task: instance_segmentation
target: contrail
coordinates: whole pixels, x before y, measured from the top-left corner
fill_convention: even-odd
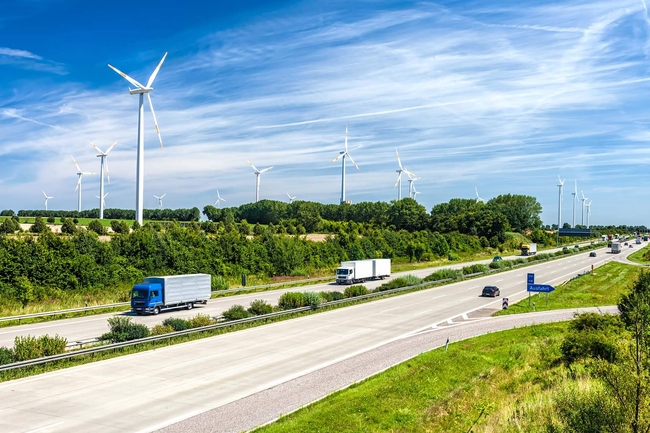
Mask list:
[[[353,115],[327,118],[317,119],[291,123],[273,125],[257,126],[251,129],[270,129],[311,124],[328,122],[340,120],[376,116],[398,113],[422,109],[433,108],[476,102],[476,99],[472,99],[468,100],[454,102],[429,104],[397,109],[366,113],[357,114]]]
[[[4,109],[1,113],[5,116],[22,120],[40,125],[54,129],[61,130],[68,130],[58,126],[52,125],[38,121],[33,119],[18,115],[15,110],[11,109]]]
[[[645,11],[646,20],[650,25],[650,17],[648,15],[648,11],[647,6],[645,0],[641,0],[642,3]]]

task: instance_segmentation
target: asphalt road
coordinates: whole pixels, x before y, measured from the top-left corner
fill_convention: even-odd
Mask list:
[[[0,346],[13,347],[15,336],[22,336],[57,335],[67,338],[68,342],[82,341],[98,337],[109,331],[107,319],[113,317],[115,312],[53,321],[0,328]],[[150,327],[161,322],[167,317],[173,317],[188,318],[200,313],[216,317],[236,303],[248,307],[251,301],[258,299],[266,300],[273,305],[277,304],[278,298],[284,293],[290,291],[343,291],[346,286],[340,286],[333,283],[319,283],[307,286],[273,290],[243,295],[239,295],[212,299],[204,306],[197,305],[194,309],[189,311],[184,309],[166,311],[157,316],[140,316],[131,312],[119,313],[132,318],[134,322],[144,324]],[[446,268],[451,269],[459,269],[474,263],[488,264],[492,259],[487,259],[470,263],[457,263],[444,266],[394,273],[390,279],[367,282],[363,284],[370,289],[374,288],[394,278],[407,274],[425,277],[437,270]],[[511,256],[506,259],[514,259],[518,256]],[[547,250],[551,252],[557,250]]]
[[[509,297],[512,302],[525,297],[525,276],[527,272],[536,272],[536,283],[556,284],[580,272],[615,259],[617,255],[603,254],[591,259],[586,252],[568,258],[502,273],[254,328],[81,366],[0,384],[0,432],[57,431],[129,432],[156,430],[225,405],[425,330],[456,317],[470,318],[476,310],[500,307],[501,299],[487,299],[479,297],[482,286],[494,283],[501,288],[502,296]]]

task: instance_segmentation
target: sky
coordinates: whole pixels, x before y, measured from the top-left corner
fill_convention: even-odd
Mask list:
[[[330,163],[343,149],[347,123],[349,152],[361,171],[347,164],[346,198],[354,202],[397,199],[397,147],[404,167],[416,175],[417,200],[428,209],[452,198],[475,198],[475,187],[483,200],[505,193],[533,195],[542,203],[544,224],[558,222],[558,175],[565,180],[562,221],[572,223],[572,194],[577,180],[578,195],[592,200],[590,224],[650,224],[649,164],[650,112],[647,101],[650,90],[650,19],[644,0],[488,1],[237,1],[155,1],[1,0],[0,15],[0,209],[44,209],[43,190],[50,196],[49,209],[77,209],[75,158],[83,171],[100,172],[99,161],[88,139],[104,150],[117,141],[109,156],[110,184],[106,184],[106,207],[135,208],[135,169],[139,97],[128,94],[130,84],[106,66],[111,64],[140,82],[146,82],[165,52],[169,53],[152,87],[151,95],[164,146],[160,147],[149,107],[145,106],[145,208],[155,208],[164,192],[164,207],[200,207],[216,202],[217,189],[228,207],[255,201],[255,175],[247,159],[259,168],[274,167],[261,175],[260,198],[288,201],[287,193],[303,200],[338,203],[341,185],[341,163]],[[99,175],[83,176],[83,209],[98,208]],[[576,224],[582,223],[581,201],[577,204]]]

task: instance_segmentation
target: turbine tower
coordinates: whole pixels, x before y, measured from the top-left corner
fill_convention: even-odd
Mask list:
[[[159,197],[160,196],[153,195],[154,197],[158,199],[159,203],[159,208],[157,209],[162,209],[163,202],[162,201],[163,197],[167,194],[165,192],[163,195]]]
[[[593,200],[590,200],[589,203],[588,203],[585,205],[587,209],[587,228],[590,228],[590,220],[591,208],[591,204]]]
[[[101,204],[102,208],[105,208],[105,199],[108,194],[108,192],[106,192],[101,199]],[[94,196],[98,199],[100,199],[100,196]]]
[[[341,193],[340,204],[346,203],[345,194],[345,161],[346,155],[350,159],[353,165],[360,171],[361,171],[351,156],[348,152],[348,148],[347,144],[348,138],[348,126],[346,123],[345,144],[345,150],[340,152],[340,155],[330,162],[332,163],[342,158],[342,176]]]
[[[562,180],[558,173],[558,176],[559,184],[557,185],[559,190],[558,195],[558,220],[556,238],[556,244],[559,245],[559,230],[561,227],[561,215],[562,207],[563,191],[563,187],[565,180]]]
[[[573,213],[572,228],[575,228],[576,208],[576,204],[578,191],[577,190],[577,180],[575,180],[574,188],[574,192],[572,193],[573,199]]]
[[[402,173],[406,173],[410,178],[413,173],[410,173],[407,169],[403,167],[401,161],[397,148],[395,148],[397,158],[399,167],[399,169],[395,171],[398,173],[398,177],[394,187],[398,187],[398,202],[402,197]],[[411,197],[411,193],[410,184],[411,180],[409,180],[409,197]],[[346,127],[346,142],[347,140],[347,125]]]
[[[293,198],[288,192],[287,195],[289,199],[289,201],[290,205],[293,201],[294,200],[298,197],[297,196],[293,196]]]
[[[220,208],[220,205],[221,201],[225,202],[226,200],[221,197],[220,196],[218,189],[217,191],[217,199],[215,203],[215,206],[216,204],[217,208]]]
[[[100,167],[100,195],[95,197],[98,198],[105,197],[104,190],[104,171],[108,179],[108,183],[110,184],[110,177],[109,173],[107,157],[110,152],[117,143],[117,140],[110,146],[106,152],[103,151],[98,147],[91,141],[89,139],[89,142],[99,153],[97,157],[101,158]],[[104,199],[100,199],[99,215],[99,219],[103,219],[104,209]]]
[[[47,195],[43,190],[43,194],[45,197],[45,210],[48,211],[48,200],[53,198],[55,197],[51,197],[47,196]]]
[[[475,187],[476,199],[475,198],[476,202],[476,203],[481,202],[485,202],[485,200],[481,198],[480,198],[477,187]]]
[[[582,207],[581,211],[582,209],[581,225],[585,226],[584,225],[584,220],[585,202],[589,199],[585,197],[584,192],[585,191],[581,191],[582,199],[581,197]]]
[[[141,226],[143,222],[143,206],[144,184],[144,95],[146,94],[161,147],[164,151],[162,140],[156,118],[150,95],[150,92],[153,90],[152,85],[168,53],[165,53],[160,62],[151,75],[146,86],[143,85],[138,82],[109,64],[108,66],[137,88],[128,90],[131,95],[139,94],[138,128],[136,174],[136,219]]]
[[[417,181],[421,179],[421,177],[410,177],[412,176],[416,176],[412,173],[408,172],[407,173],[409,177],[408,183],[409,181],[409,198],[415,198],[414,191],[415,193],[415,181]]]
[[[82,172],[82,171],[73,156],[72,159],[77,169],[78,182],[77,182],[76,186],[75,191],[78,191],[78,212],[81,212],[82,204],[82,187],[81,183],[83,175],[93,175],[97,173],[91,172]]]
[[[267,168],[262,170],[258,170],[248,159],[247,161],[251,166],[254,170],[256,177],[256,185],[255,202],[258,202],[259,200],[260,181],[260,177],[261,173],[265,172],[273,168],[273,166]]]

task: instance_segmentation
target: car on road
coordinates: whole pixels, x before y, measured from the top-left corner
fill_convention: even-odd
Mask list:
[[[629,244],[629,248],[633,248],[633,245],[631,244]]]
[[[568,250],[568,247],[564,246],[566,247],[562,247],[564,248],[561,250],[566,251]]]
[[[579,245],[575,245],[574,247],[575,249],[579,249],[580,248]]]
[[[593,252],[593,251],[589,253],[589,257],[595,257],[597,256],[596,252]]]
[[[500,290],[498,287],[494,286],[485,286],[482,291],[482,292],[481,296],[486,297],[495,297],[500,296]]]
[[[503,260],[501,256],[495,256],[492,261],[493,262],[499,262]]]
[[[624,245],[627,246],[628,244],[628,242],[625,242]]]

